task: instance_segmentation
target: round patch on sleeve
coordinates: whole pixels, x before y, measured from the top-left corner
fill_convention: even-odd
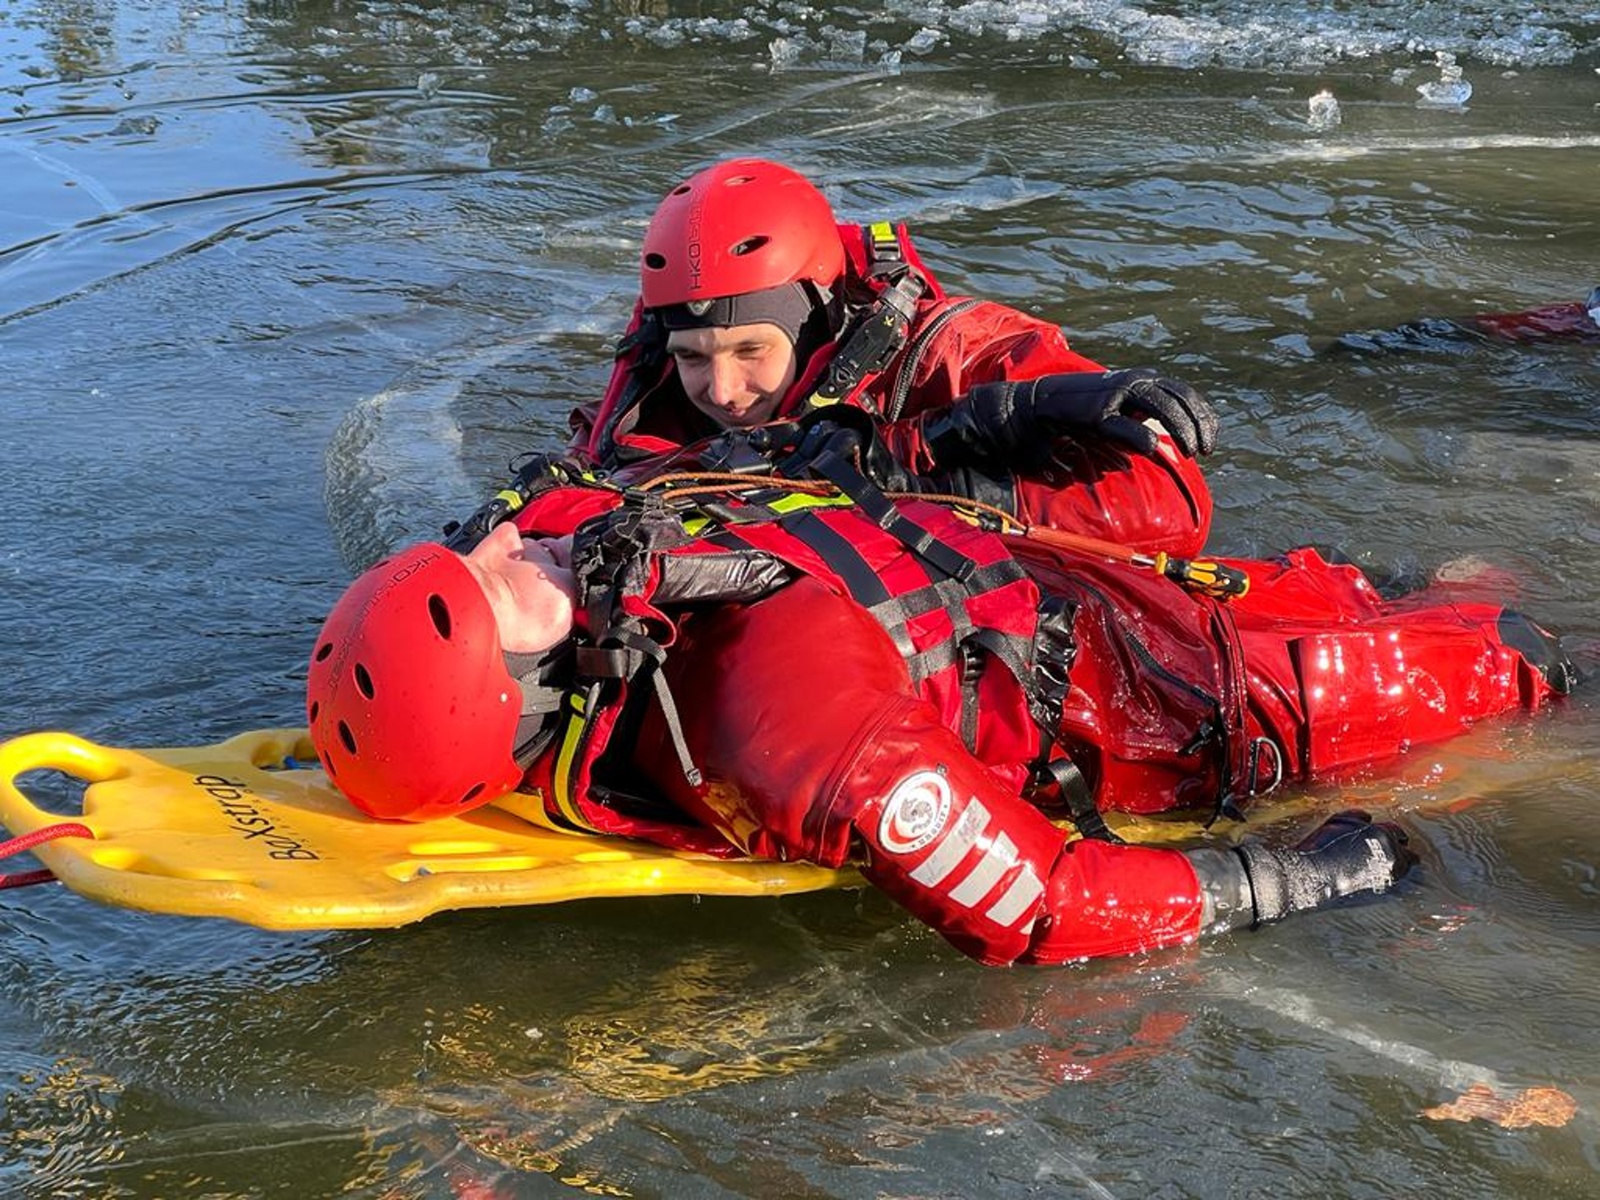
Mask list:
[[[878,833],[882,848],[897,854],[910,854],[922,849],[935,839],[945,827],[951,809],[951,791],[944,776],[933,770],[921,770],[910,775],[896,785],[885,803]]]

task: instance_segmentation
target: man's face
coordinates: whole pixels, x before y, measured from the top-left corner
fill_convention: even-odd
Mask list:
[[[550,648],[566,638],[572,629],[575,591],[570,565],[570,539],[550,540],[525,539],[510,521],[497,525],[462,561],[478,582],[494,614],[502,651],[518,653],[533,653]]]
[[[797,361],[793,345],[776,324],[758,323],[745,325],[673,331],[668,337],[667,348],[675,360],[681,384],[694,406],[725,428],[747,428],[770,421],[796,377]]]

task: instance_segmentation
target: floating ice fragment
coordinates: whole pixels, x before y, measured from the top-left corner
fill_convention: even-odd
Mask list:
[[[914,54],[924,54],[938,44],[945,36],[942,30],[923,27],[905,43],[904,50]]]
[[[1473,90],[1471,83],[1462,79],[1462,68],[1456,63],[1454,54],[1440,50],[1435,57],[1440,70],[1440,79],[1419,85],[1416,90],[1422,96],[1421,105],[1439,107],[1460,107],[1465,105]]]
[[[1338,102],[1329,89],[1323,89],[1308,100],[1308,125],[1315,131],[1325,131],[1339,126],[1342,121],[1342,112]]]
[[[794,65],[799,61],[802,51],[800,44],[794,39],[786,37],[779,37],[769,41],[769,52],[774,70]]]
[[[1458,82],[1432,82],[1419,85],[1417,90],[1422,97],[1420,104],[1437,107],[1463,107],[1472,94],[1472,84],[1463,80]]]
[[[828,37],[830,53],[837,60],[847,62],[863,62],[867,41],[867,34],[864,29],[847,31],[830,28],[825,30]]]
[[[151,115],[123,118],[111,131],[111,136],[149,136],[156,132],[160,124],[157,118]]]
[[[598,95],[595,91],[583,86],[575,86],[569,90],[569,100],[574,103],[586,103],[597,99]]]
[[[432,71],[425,71],[418,76],[415,87],[424,99],[432,99],[440,89],[442,82],[441,76],[437,73]]]

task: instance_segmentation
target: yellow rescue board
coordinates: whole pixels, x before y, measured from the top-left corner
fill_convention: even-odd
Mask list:
[[[376,823],[353,810],[314,766],[314,752],[303,729],[250,731],[212,746],[114,749],[59,731],[25,735],[0,744],[0,824],[17,837],[72,820],[90,828],[94,837],[58,837],[31,852],[66,885],[88,898],[114,905],[168,914],[224,917],[275,930],[397,927],[446,909],[537,904],[588,898],[677,894],[767,896],[862,884],[858,872],[742,858],[722,859],[629,840],[569,833],[537,824],[534,798],[516,793],[462,816],[419,824]],[[20,775],[52,769],[85,782],[81,816],[45,811],[17,786]],[[1201,833],[1192,821],[1110,816],[1109,824],[1130,841],[1174,841]]]
[[[860,883],[854,871],[677,852],[630,840],[570,834],[541,827],[497,805],[426,824],[387,824],[362,817],[331,787],[321,769],[276,769],[287,761],[315,761],[304,730],[265,730],[245,733],[216,745],[135,750],[110,748],[59,731],[24,735],[0,745],[0,822],[16,837],[65,821],[77,821],[93,830],[94,838],[61,837],[37,846],[32,853],[72,890],[101,902],[162,913],[226,917],[273,930],[396,927],[445,909],[547,903],[581,898],[673,894],[756,896],[800,892]],[[51,768],[87,782],[80,817],[48,812],[35,805],[16,785],[20,774]]]

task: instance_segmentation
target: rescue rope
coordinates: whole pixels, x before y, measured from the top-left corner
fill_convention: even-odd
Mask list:
[[[44,827],[29,834],[18,836],[0,844],[0,859],[29,850],[36,846],[60,837],[85,837],[93,839],[94,833],[88,826],[74,822],[63,822]],[[0,875],[0,890],[22,887],[52,881],[57,877],[47,867],[34,870]]]
[[[1111,541],[1022,522],[1003,509],[968,497],[950,494],[892,491],[883,493],[889,500],[920,500],[947,506],[959,517],[981,527],[1059,548],[1098,556],[1150,570],[1193,591],[1224,601],[1247,593],[1250,581],[1246,572],[1212,560],[1187,560],[1160,551],[1150,555]],[[794,480],[776,476],[721,472],[682,471],[665,474],[633,485],[638,490],[668,489],[674,498],[739,490],[781,490],[814,495],[846,495],[837,485],[819,480]]]
[[[1022,522],[1004,510],[980,501],[955,494],[886,493],[893,498],[916,498],[948,505],[958,517],[983,525],[983,516],[998,524],[997,532],[1025,538],[1058,548],[1093,554],[1130,565],[1147,568],[1194,591],[1222,600],[1247,594],[1250,581],[1247,572],[1210,560],[1189,560],[1172,556],[1163,551],[1147,554],[1111,541]]]
[[[674,497],[695,495],[709,492],[724,493],[734,488],[745,490],[784,490],[816,495],[837,495],[842,494],[836,486],[825,481],[798,480],[775,476],[725,472],[681,471],[667,473],[630,485],[631,490],[644,491],[669,487]]]

